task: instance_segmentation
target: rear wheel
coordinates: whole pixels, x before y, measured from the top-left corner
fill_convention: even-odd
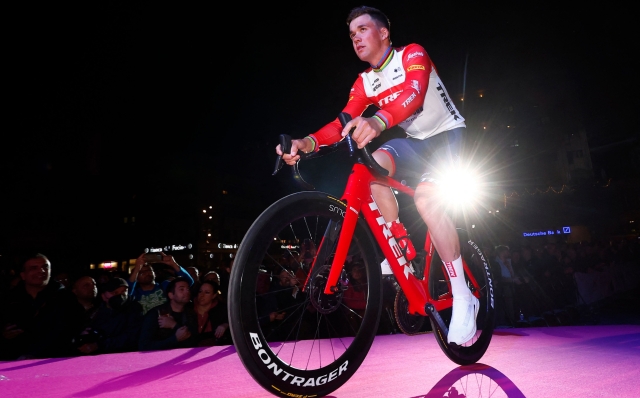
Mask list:
[[[230,328],[234,344],[245,367],[258,383],[273,394],[287,397],[296,396],[326,395],[337,389],[352,376],[364,359],[374,339],[381,311],[381,271],[375,257],[375,248],[363,222],[357,225],[336,293],[329,295],[323,293],[346,210],[345,203],[321,192],[301,192],[286,197],[275,203],[262,213],[250,228],[241,243],[232,269],[229,293],[229,310]],[[294,250],[307,238],[316,249],[315,264],[312,269],[299,269],[299,260]],[[357,262],[364,266],[366,281],[354,287],[347,274],[351,266]],[[283,264],[282,255],[288,255],[295,259],[291,267]],[[292,280],[300,284],[293,286]]]
[[[473,292],[478,291],[480,308],[476,320],[477,330],[475,336],[468,342],[461,345],[447,343],[447,337],[436,326],[435,320],[430,319],[438,344],[447,356],[454,362],[461,365],[467,365],[477,362],[485,353],[490,343],[495,325],[495,314],[493,277],[488,259],[484,255],[478,245],[468,237],[467,231],[458,229],[460,241],[461,254],[465,263],[478,284],[479,289],[474,289],[470,283],[468,275],[466,275],[467,285]],[[450,297],[450,284],[439,257],[435,254],[429,272],[429,288],[432,297]],[[440,311],[440,315],[448,327],[451,317],[451,308]]]

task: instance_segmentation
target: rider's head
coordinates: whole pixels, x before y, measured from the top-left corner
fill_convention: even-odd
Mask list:
[[[357,55],[360,59],[373,65],[379,62],[387,49],[391,45],[390,36],[390,23],[386,15],[376,8],[363,6],[352,9],[347,19],[352,44]]]

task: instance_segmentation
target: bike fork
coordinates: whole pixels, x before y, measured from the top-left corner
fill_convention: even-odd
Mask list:
[[[346,210],[335,253],[331,268],[324,291],[325,294],[334,294],[340,289],[338,286],[338,280],[341,274],[348,252],[359,216],[359,210],[354,207],[351,203],[347,203]]]

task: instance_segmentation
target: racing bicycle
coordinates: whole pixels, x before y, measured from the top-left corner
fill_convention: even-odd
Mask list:
[[[429,230],[418,256],[409,261],[386,225],[370,191],[370,183],[383,184],[402,194],[414,196],[414,189],[389,177],[387,171],[376,163],[367,147],[358,150],[348,134],[344,140],[315,152],[301,155],[301,160],[291,167],[294,178],[303,189],[278,200],[267,208],[253,223],[240,243],[231,272],[228,298],[230,331],[241,362],[257,383],[274,395],[285,397],[306,397],[327,395],[341,386],[353,375],[364,360],[374,340],[383,309],[382,302],[383,275],[392,273],[398,287],[393,310],[399,329],[407,335],[422,333],[427,319],[438,344],[446,356],[457,364],[466,365],[477,362],[486,351],[491,341],[495,320],[494,295],[490,264],[477,243],[462,229],[458,229],[467,285],[480,302],[475,336],[463,346],[447,342],[448,327],[451,315],[452,297],[448,275],[432,243]],[[354,163],[342,197],[337,197],[317,190],[302,178],[297,164],[345,148],[349,150]],[[280,142],[285,154],[290,151],[291,137],[281,134]],[[339,117],[344,127],[351,117],[343,112]],[[303,249],[308,253],[303,260],[293,252]],[[282,159],[278,156],[274,174],[282,167]]]

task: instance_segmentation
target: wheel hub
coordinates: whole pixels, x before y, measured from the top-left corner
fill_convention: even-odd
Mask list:
[[[348,282],[345,271],[343,270],[338,282],[338,287],[333,294],[325,294],[324,291],[327,283],[329,272],[332,266],[328,265],[323,265],[318,270],[313,272],[310,280],[309,289],[309,296],[312,304],[319,313],[326,314],[334,312],[342,303],[343,292]]]

